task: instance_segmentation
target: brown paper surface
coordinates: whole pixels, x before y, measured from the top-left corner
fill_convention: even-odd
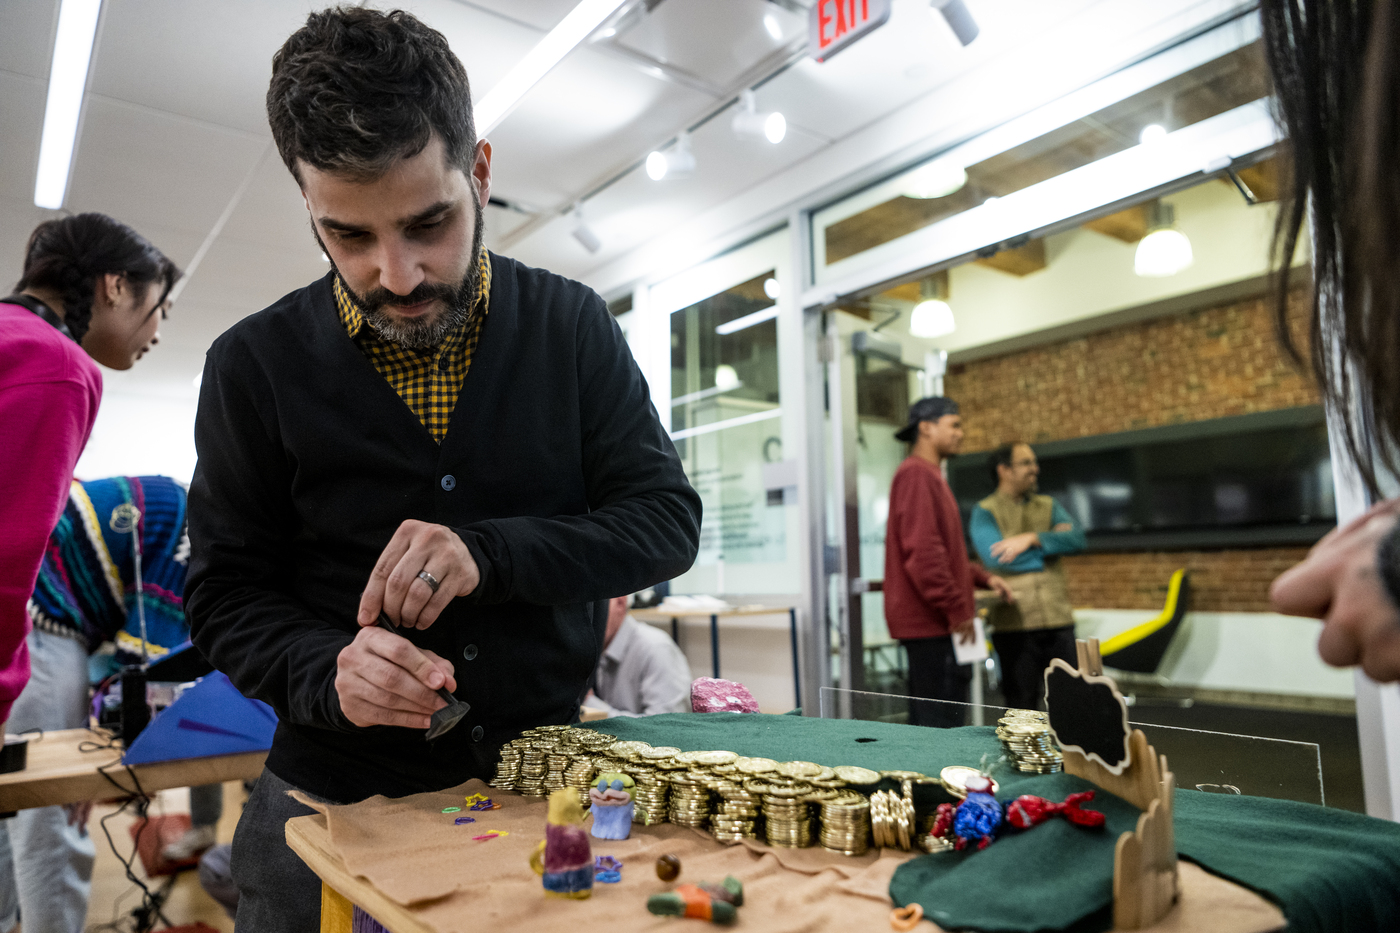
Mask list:
[[[730,873],[744,882],[745,900],[734,928],[793,933],[889,929],[888,885],[896,867],[915,854],[880,849],[853,859],[818,848],[782,849],[747,840],[743,845],[722,845],[704,832],[668,824],[646,827],[634,824],[629,840],[591,840],[594,855],[612,855],[624,863],[619,884],[595,884],[592,897],[583,901],[548,898],[527,861],[544,834],[545,800],[498,791],[475,779],[455,789],[397,799],[377,797],[346,806],[322,804],[293,793],[298,799],[325,815],[331,843],[349,869],[440,933],[466,933],[483,929],[527,929],[541,933],[585,933],[589,931],[706,929],[707,925],[648,914],[645,899],[682,882],[718,881]],[[1261,933],[1283,927],[1282,913],[1257,895],[1182,862],[1183,902],[1153,932],[1215,931]],[[682,859],[682,875],[672,883],[661,882],[654,873],[655,859],[670,853]],[[470,812],[463,797],[477,793],[489,795],[502,809]],[[495,829],[508,835],[480,842],[471,838]],[[474,824],[454,825],[459,816],[475,817]],[[441,813],[449,806],[462,806],[461,812]],[[917,930],[938,929],[927,920]]]

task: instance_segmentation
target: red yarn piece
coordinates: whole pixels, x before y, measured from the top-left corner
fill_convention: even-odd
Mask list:
[[[1102,828],[1106,821],[1102,812],[1082,809],[1081,804],[1094,800],[1095,791],[1084,791],[1069,795],[1063,803],[1058,804],[1044,798],[1023,794],[1006,807],[1006,820],[1014,827],[1024,830],[1039,824],[1056,815],[1060,815],[1073,824],[1087,828]]]

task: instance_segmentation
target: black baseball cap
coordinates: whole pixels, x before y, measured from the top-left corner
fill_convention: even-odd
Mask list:
[[[950,414],[959,414],[959,406],[953,399],[940,396],[921,398],[909,407],[908,425],[895,434],[896,439],[906,443],[912,443],[917,436],[919,423],[923,421],[938,421],[942,416]]]

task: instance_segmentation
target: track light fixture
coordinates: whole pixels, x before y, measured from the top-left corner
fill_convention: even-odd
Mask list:
[[[601,249],[602,241],[586,222],[583,216],[581,205],[575,205],[571,213],[572,224],[571,235],[590,253],[597,253]]]
[[[963,47],[967,46],[979,36],[980,28],[962,0],[931,0],[931,7],[939,13],[947,23]]]
[[[780,112],[760,113],[757,108],[756,95],[752,89],[745,89],[740,93],[738,111],[733,118],[731,125],[735,134],[743,138],[764,139],[773,144],[779,144],[786,135],[786,123],[784,115]]]
[[[675,145],[669,153],[664,153],[659,150],[651,152],[646,159],[645,165],[648,176],[655,181],[669,178],[678,179],[687,177],[694,173],[696,166],[696,161],[691,149],[689,132],[682,132],[677,138]]]

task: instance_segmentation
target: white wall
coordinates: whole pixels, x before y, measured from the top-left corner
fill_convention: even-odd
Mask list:
[[[164,475],[188,484],[192,476],[196,460],[193,432],[197,400],[193,385],[163,386],[133,382],[127,374],[103,369],[104,393],[92,434],[74,472],[77,478],[87,480],[119,475]]]
[[[1206,689],[1353,699],[1355,690],[1352,670],[1327,667],[1317,655],[1316,644],[1322,625],[1321,621],[1268,613],[1229,612],[1225,613],[1191,612],[1186,615],[1158,672],[1173,685]],[[1156,611],[1075,609],[1076,633],[1080,638],[1093,637],[1104,640],[1156,616]]]
[[[796,707],[792,670],[789,617],[785,610],[770,615],[750,616],[719,620],[721,677],[743,684],[755,698],[763,713],[785,713]],[[709,618],[682,619],[679,631],[679,644],[688,661],[692,678],[712,676]],[[669,625],[658,625],[668,636],[670,632]]]

